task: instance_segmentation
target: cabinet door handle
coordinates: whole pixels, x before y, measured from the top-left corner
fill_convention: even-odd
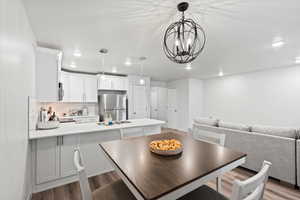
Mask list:
[[[60,141],[59,137],[60,139],[59,135],[57,138],[57,146],[61,145],[60,144]]]

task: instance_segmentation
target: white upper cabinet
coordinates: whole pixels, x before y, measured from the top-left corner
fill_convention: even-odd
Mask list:
[[[70,96],[68,101],[71,102],[84,102],[84,78],[80,75],[74,74],[70,74],[70,86],[69,90]]]
[[[97,102],[97,77],[94,75],[89,75],[81,74],[66,72],[62,72],[61,75],[61,81],[63,85],[64,94],[62,102]]]
[[[58,101],[58,90],[59,76],[61,68],[61,64],[62,52],[57,50],[50,49],[38,47],[36,51],[36,94],[37,100],[47,102]]]
[[[97,102],[97,77],[90,75],[85,75],[84,78],[84,102]]]
[[[115,76],[105,75],[101,75],[98,79],[98,89],[103,90],[128,90],[128,79],[127,77]]]
[[[62,102],[68,102],[70,99],[70,76],[68,72],[66,72],[62,71],[61,73],[61,77],[60,81],[63,85],[62,84],[63,89],[63,93]]]

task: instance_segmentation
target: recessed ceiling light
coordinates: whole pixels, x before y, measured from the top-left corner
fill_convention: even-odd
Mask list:
[[[117,73],[117,68],[115,67],[112,68],[112,73]]]
[[[300,64],[300,57],[296,57],[295,62],[295,63]]]
[[[76,68],[77,67],[75,63],[73,61],[70,65],[71,68]]]
[[[80,51],[78,50],[74,52],[73,55],[73,56],[77,57],[81,57],[82,55]]]
[[[191,70],[192,69],[191,64],[192,63],[187,63],[185,69],[187,70]]]
[[[224,75],[222,70],[220,70],[218,76],[220,76],[220,77]]]
[[[131,66],[132,64],[131,60],[128,58],[127,58],[124,64],[127,66]]]
[[[145,83],[145,81],[142,77],[139,82],[140,82],[140,85],[144,85]]]
[[[272,45],[273,48],[277,48],[282,47],[285,43],[281,37],[276,37],[278,38],[274,38]]]

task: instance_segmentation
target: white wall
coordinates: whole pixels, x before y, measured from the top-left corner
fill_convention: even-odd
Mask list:
[[[31,190],[30,183],[30,165],[28,137],[28,109],[27,102],[28,96],[33,96],[35,91],[34,84],[35,59],[33,45],[35,41],[21,0],[0,0],[0,164],[0,199],[7,200],[18,200],[25,199]]]
[[[198,118],[201,117],[202,117],[203,113],[203,82],[202,80],[194,79],[189,79],[189,120],[189,128],[193,127],[192,126],[193,120]]]
[[[151,87],[167,87],[167,82],[161,81],[155,81],[151,80]]]
[[[278,126],[291,126],[300,127],[300,67],[291,67],[289,68],[284,68],[244,74],[212,79],[204,81],[204,115],[209,116],[214,116],[227,121],[251,124],[262,124]]]

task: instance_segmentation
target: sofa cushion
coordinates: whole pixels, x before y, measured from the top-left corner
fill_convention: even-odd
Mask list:
[[[198,124],[202,124],[212,126],[216,126],[218,125],[218,121],[220,120],[213,118],[197,118],[199,119],[194,119],[194,123]]]
[[[296,138],[297,134],[297,130],[293,128],[281,127],[266,126],[260,125],[255,125],[251,126],[251,131],[254,132],[270,135],[279,136],[281,137]]]
[[[233,123],[229,122],[219,121],[218,124],[219,127],[225,128],[238,130],[245,131],[250,131],[250,126],[238,123]]]

